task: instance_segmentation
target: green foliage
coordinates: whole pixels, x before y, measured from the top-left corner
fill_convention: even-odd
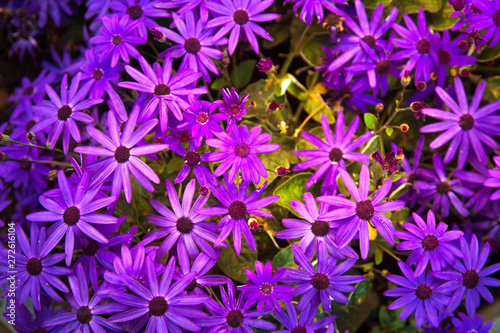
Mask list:
[[[294,257],[291,245],[284,249],[279,252],[274,258],[272,262],[274,268],[279,267],[283,267],[287,268],[296,269],[298,268],[298,266],[294,261]]]
[[[356,303],[366,296],[368,292],[370,287],[370,282],[366,279],[360,282],[359,282],[357,286],[355,291],[353,292],[347,305],[347,308],[350,308],[356,305]]]
[[[486,45],[482,46],[480,53],[477,57],[479,62],[488,62],[496,59],[500,57],[500,43],[498,43],[495,47],[491,48],[487,46]]]
[[[252,77],[257,61],[253,59],[245,60],[238,64],[231,74],[231,80],[233,84],[235,89],[238,91],[249,83]]]
[[[443,0],[395,0],[391,2],[391,7],[396,7],[399,9],[399,13],[402,14],[402,13],[411,14],[418,13],[419,9],[421,8],[426,11],[433,13],[438,12],[441,8],[443,4]]]
[[[443,1],[444,3],[440,10],[432,15],[429,15],[428,24],[432,29],[441,31],[444,30],[451,29],[455,23],[459,20],[459,17],[452,17],[449,15],[455,11],[448,1]]]
[[[291,208],[289,204],[290,200],[295,199],[303,201],[302,195],[306,192],[305,190],[305,186],[307,182],[311,175],[311,173],[308,172],[304,173],[299,173],[292,176],[283,183],[278,186],[275,190],[273,194],[281,197],[276,203],[281,206],[286,208],[295,213],[295,211]]]
[[[306,62],[316,67],[321,64],[321,59],[326,57],[324,52],[322,46],[330,45],[331,43],[329,42],[330,38],[329,36],[324,36],[322,35],[310,40],[304,47],[302,51],[301,55]]]
[[[378,121],[377,117],[373,114],[369,113],[365,113],[367,114],[364,114],[364,121],[367,128],[372,130],[376,128],[375,127]]]
[[[227,248],[223,248],[221,255],[218,260],[217,263],[220,269],[230,278],[245,284],[248,278],[245,273],[246,269],[254,270],[254,264],[257,259],[257,251],[252,251],[242,236],[241,247],[241,252],[239,256],[237,256],[234,249],[232,237],[228,237],[227,242],[230,246]]]

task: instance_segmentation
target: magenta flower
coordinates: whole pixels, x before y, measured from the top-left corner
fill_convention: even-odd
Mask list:
[[[500,170],[498,169],[492,169],[488,170],[488,175],[492,178],[485,179],[483,183],[483,185],[487,187],[496,188],[500,187]],[[493,193],[491,195],[488,199],[492,201],[500,199],[500,188]],[[500,168],[500,156],[494,156],[493,159],[496,165],[496,167]]]
[[[237,123],[235,122],[242,120],[242,115],[246,114],[247,109],[250,105],[245,106],[248,99],[249,94],[247,94],[241,98],[239,96],[235,88],[231,88],[231,91],[227,88],[222,89],[223,101],[218,100],[212,104],[219,108],[219,111],[227,116],[228,130]]]
[[[346,4],[345,0],[285,0],[284,3],[291,1],[293,4],[294,2],[293,10],[298,17],[297,11],[302,5],[302,9],[300,15],[301,20],[311,26],[312,20],[315,14],[319,23],[322,22],[324,17],[324,11],[323,7],[336,14],[341,15],[344,13],[335,6],[335,3],[340,4]]]

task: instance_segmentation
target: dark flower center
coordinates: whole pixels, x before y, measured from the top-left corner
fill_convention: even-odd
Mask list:
[[[33,120],[28,121],[25,126],[26,133],[27,131],[28,133],[31,128],[32,127],[36,124],[36,121],[32,119]]]
[[[246,204],[241,201],[234,201],[229,205],[228,210],[228,212],[231,218],[235,220],[245,219],[246,215],[247,209]]]
[[[330,282],[329,277],[322,273],[317,273],[312,277],[311,282],[312,285],[315,289],[320,290],[324,290],[328,288],[330,286]]]
[[[99,248],[99,246],[98,242],[93,239],[89,239],[89,243],[88,246],[83,248],[83,253],[88,256],[94,256]]]
[[[161,83],[161,84],[156,85],[154,90],[154,94],[158,96],[159,95],[166,95],[170,94],[171,90],[167,85]]]
[[[30,160],[28,158],[24,157],[25,158],[22,158],[20,163],[19,164],[21,169],[27,171],[31,170],[32,166],[32,164]]]
[[[427,300],[431,298],[432,294],[432,290],[428,284],[422,283],[417,286],[415,290],[415,293],[418,299],[423,300]]]
[[[500,10],[499,10],[495,11],[495,12],[492,17],[494,23],[498,26],[500,26]]]
[[[333,162],[338,162],[342,159],[343,155],[343,151],[341,149],[337,148],[334,148],[330,151],[329,156],[330,160]]]
[[[80,212],[78,208],[74,206],[71,206],[66,209],[63,214],[63,222],[70,226],[74,225],[79,221],[80,217]]]
[[[318,220],[313,223],[311,229],[312,233],[316,236],[323,236],[327,235],[330,229],[328,222]]]
[[[114,155],[115,158],[118,163],[124,163],[128,161],[130,156],[130,149],[124,146],[120,146],[116,148]]]
[[[100,80],[102,77],[104,73],[102,69],[100,68],[95,68],[92,73],[92,78],[94,78],[96,80]]]
[[[447,183],[449,182],[442,182],[437,185],[437,191],[438,193],[443,195],[448,193],[451,189],[451,186]]]
[[[199,190],[199,194],[203,197],[205,197],[209,195],[210,193],[210,191],[208,187],[206,186],[201,186]]]
[[[40,327],[36,328],[33,332],[34,333],[49,333],[46,328]]]
[[[194,291],[194,290],[198,285],[196,279],[193,279],[190,283],[184,290],[188,292],[190,292]]]
[[[72,110],[70,106],[66,105],[62,105],[64,106],[60,107],[57,113],[57,115],[58,119],[62,121],[66,121],[70,116],[72,114]]]
[[[470,289],[474,289],[479,283],[479,275],[477,271],[475,270],[467,270],[463,275],[463,284],[465,288]]]
[[[113,35],[113,36],[111,41],[114,46],[117,46],[123,43],[123,37],[121,35],[117,34]]]
[[[460,117],[459,122],[460,127],[464,130],[469,130],[473,128],[475,123],[475,120],[472,115],[468,114],[465,114]]]
[[[201,45],[198,39],[193,37],[192,37],[185,40],[184,47],[187,53],[195,54],[200,50],[201,46]]]
[[[368,221],[373,217],[374,213],[374,208],[371,202],[371,200],[365,200],[367,201],[363,201],[356,204],[356,213],[357,215],[360,219]]]
[[[426,54],[430,52],[431,46],[430,41],[425,38],[421,38],[417,43],[416,47],[418,52],[421,54]]]
[[[260,290],[262,294],[267,295],[271,294],[273,291],[273,286],[271,284],[267,283],[262,283],[260,287]]]
[[[382,60],[376,64],[375,70],[376,74],[380,75],[384,75],[388,73],[390,69],[391,63],[391,61],[389,60]]]
[[[368,44],[372,49],[374,49],[376,45],[376,40],[373,36],[369,35],[362,37],[362,40]]]
[[[451,55],[447,50],[441,49],[442,50],[438,50],[437,52],[439,59],[440,64],[445,64],[445,65],[449,63],[451,59]]]
[[[79,307],[76,313],[77,320],[82,324],[87,324],[91,321],[92,317],[92,315],[91,311],[88,306],[82,306],[80,307]]]
[[[26,271],[31,275],[39,275],[42,271],[42,261],[36,258],[29,258],[26,264]]]
[[[130,19],[135,20],[139,18],[143,15],[143,10],[141,6],[139,5],[132,5],[127,8],[126,13],[129,15]]]
[[[154,316],[161,316],[166,312],[168,308],[168,304],[164,298],[160,296],[157,296],[152,298],[149,302],[149,313]]]
[[[244,320],[244,318],[243,314],[240,310],[234,309],[235,310],[231,310],[226,317],[226,321],[229,326],[233,328],[237,328],[241,326]]]
[[[29,86],[25,88],[24,89],[22,93],[23,95],[27,96],[31,96],[33,94],[34,90],[35,89],[31,86]]]
[[[249,155],[250,151],[250,147],[245,143],[240,143],[235,146],[235,148],[234,152],[236,156],[242,157],[246,157]]]
[[[241,109],[239,104],[232,104],[229,109],[230,113],[230,114],[234,115],[238,115],[239,114]]]
[[[179,132],[177,138],[179,142],[179,143],[183,143],[188,141],[192,138],[191,137],[189,130],[184,130]]]
[[[246,24],[249,20],[249,16],[247,12],[246,11],[242,9],[239,9],[235,11],[233,15],[233,18],[236,24],[242,25]]]
[[[189,218],[185,217],[182,217],[178,219],[176,223],[176,227],[179,232],[183,234],[186,234],[192,231],[193,229],[193,223]]]
[[[200,154],[194,151],[188,151],[185,157],[185,162],[188,166],[193,167],[199,164],[201,160]]]
[[[428,251],[432,251],[436,249],[440,243],[440,242],[436,236],[434,235],[426,235],[422,241],[422,246],[424,250]]]
[[[208,114],[204,112],[200,112],[197,116],[196,121],[201,124],[205,124],[207,123],[209,118]]]
[[[305,333],[307,332],[305,328],[302,326],[298,326],[292,330],[291,329],[291,333]]]

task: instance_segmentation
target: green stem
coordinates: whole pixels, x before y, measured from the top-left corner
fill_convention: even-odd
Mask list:
[[[301,47],[302,42],[306,35],[308,31],[310,26],[307,26],[302,33],[297,42],[295,46],[291,52],[289,52],[287,57],[283,65],[280,70],[280,76],[283,77],[285,76],[293,60],[296,56],[298,51]]]

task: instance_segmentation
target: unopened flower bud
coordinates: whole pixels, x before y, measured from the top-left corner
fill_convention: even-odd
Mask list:
[[[378,114],[381,113],[384,109],[384,104],[380,103],[379,103],[375,106],[375,110]]]
[[[470,75],[471,71],[470,69],[466,67],[463,67],[459,69],[459,75],[463,77],[468,77]]]
[[[55,181],[57,179],[58,171],[56,170],[52,170],[48,172],[47,177],[48,180]]]
[[[26,139],[30,142],[36,141],[36,135],[32,132],[28,132],[26,135]]]
[[[166,37],[164,33],[160,31],[155,28],[152,28],[150,31],[153,36],[153,38],[157,41],[161,43],[168,43]]]
[[[427,87],[427,83],[424,81],[419,81],[415,83],[416,88],[420,91],[424,91]]]
[[[464,51],[468,49],[470,45],[468,41],[467,40],[463,40],[458,43],[458,47],[459,49]]]
[[[280,108],[285,104],[281,103],[281,104],[277,102],[277,101],[273,99],[269,105],[268,106],[268,107],[270,111],[274,111],[278,109],[279,108]]]
[[[431,72],[430,77],[430,78],[432,81],[436,81],[438,78],[438,72]]]
[[[208,187],[206,186],[201,186],[199,190],[199,192],[200,196],[204,197],[208,197],[206,196],[210,195],[210,191]]]
[[[276,168],[276,173],[279,177],[280,176],[286,177],[288,173],[292,172],[291,171],[285,167],[284,166],[280,166]]]
[[[261,232],[261,230],[259,228],[259,224],[256,218],[251,218],[248,220],[248,224],[250,228],[253,233]]]
[[[405,123],[404,123],[400,125],[400,128],[401,132],[407,132],[409,129],[409,125]]]
[[[0,162],[4,162],[8,160],[9,160],[9,159],[8,155],[4,152],[1,152],[0,150]]]
[[[410,104],[411,111],[418,112],[427,107],[426,103],[422,101],[417,101]]]
[[[405,71],[405,73],[401,79],[401,85],[405,87],[409,85],[411,81],[411,77],[409,71]]]
[[[396,160],[403,160],[405,157],[403,151],[402,147],[401,149],[400,147],[397,151],[397,152],[395,156]]]
[[[266,72],[270,71],[273,67],[274,66],[272,60],[268,57],[266,58],[264,58],[259,61],[256,66],[261,72]]]
[[[10,141],[11,143],[10,137],[7,135],[2,133],[1,135],[0,133],[0,146],[4,146],[8,144]]]

